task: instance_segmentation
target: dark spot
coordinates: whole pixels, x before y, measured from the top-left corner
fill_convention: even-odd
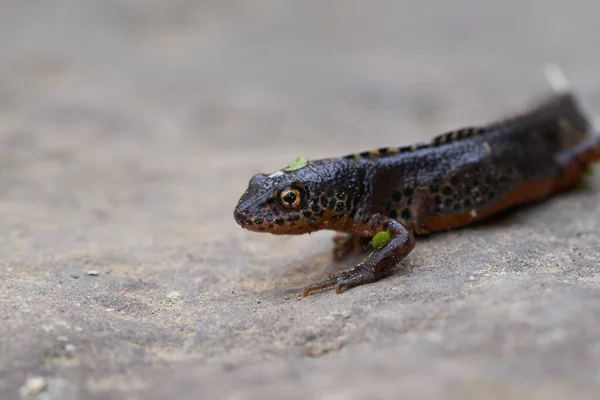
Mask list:
[[[269,224],[268,227],[270,229],[274,229],[274,224]]]
[[[325,211],[325,209],[320,209],[318,213],[316,213],[317,217],[318,215],[319,217],[324,215]]]
[[[265,220],[270,223],[271,222],[274,220],[274,215],[271,213],[265,215]]]
[[[481,193],[485,195],[488,191],[488,188],[484,186],[484,187],[481,188]]]
[[[404,194],[407,198],[408,197],[412,196],[413,192],[413,189],[411,188],[405,188],[404,190]]]
[[[322,195],[320,199],[321,203],[321,204],[323,207],[327,207],[327,206],[329,202],[329,198],[327,196],[323,195]]]
[[[370,153],[369,151],[366,151],[359,153],[360,157],[369,157]]]
[[[326,194],[326,196],[330,198],[333,197],[334,197],[334,193],[333,189],[327,189]]]
[[[430,191],[433,193],[435,193],[439,191],[439,186],[436,184],[431,184],[429,187]]]
[[[398,214],[396,210],[393,210],[389,213],[389,217],[393,219],[397,219],[398,218]]]
[[[368,223],[369,219],[369,217],[367,216],[362,219],[362,224],[364,224]]]
[[[409,208],[404,208],[406,209],[402,210],[401,217],[406,220],[410,219],[411,217],[411,213]]]
[[[446,195],[451,195],[453,192],[452,188],[449,186],[445,186],[442,191],[443,194]]]
[[[292,222],[291,221],[290,226],[292,226],[292,227],[296,225],[296,222]]]
[[[386,153],[387,155],[387,153],[389,149],[387,148],[380,148],[379,150],[378,148],[378,153],[379,151],[380,155],[384,156]]]
[[[495,197],[495,193],[496,192],[492,191],[488,194],[489,199],[493,199]]]
[[[474,179],[472,182],[473,186],[479,186],[479,184],[480,184],[478,180]]]
[[[319,213],[321,210],[321,209],[318,204],[317,205],[316,203],[311,206],[311,210],[315,213]]]
[[[460,209],[461,207],[461,205],[457,203],[458,204],[454,204],[453,209],[456,211]]]
[[[340,213],[344,211],[345,205],[343,202],[337,202],[335,209],[335,211]]]
[[[442,202],[442,198],[439,196],[435,196],[434,200],[436,205],[440,205]]]
[[[332,221],[336,221],[339,217],[338,215],[333,215],[331,218]]]
[[[458,182],[458,180],[456,176],[452,176],[450,179],[450,182],[452,185],[456,185]]]
[[[260,232],[261,231],[265,231],[265,227],[264,226],[260,226],[262,227],[259,227]]]
[[[387,230],[389,227],[389,222],[385,222],[382,227],[383,230]]]
[[[275,221],[276,224],[281,226],[285,225],[285,220],[282,218],[277,218]]]
[[[463,206],[467,208],[471,206],[471,201],[469,199],[465,199],[463,202]]]
[[[260,225],[265,221],[261,218],[255,218],[254,222],[258,225]]]
[[[452,199],[446,199],[444,203],[445,207],[450,207],[453,203]]]
[[[288,217],[288,220],[292,222],[297,221],[300,219],[300,215],[298,214],[293,214]]]
[[[308,219],[312,218],[313,215],[312,212],[308,211],[303,211],[302,213],[303,217],[307,218]]]
[[[394,191],[392,195],[392,199],[396,202],[400,202],[402,198],[402,194],[398,191]]]
[[[336,206],[336,202],[335,198],[332,198],[329,203],[328,206],[329,210],[334,210],[335,206]]]

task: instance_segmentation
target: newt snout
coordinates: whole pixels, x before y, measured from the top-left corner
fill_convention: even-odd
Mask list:
[[[252,220],[245,215],[248,214],[248,210],[241,210],[236,207],[234,211],[234,218],[237,223],[241,226],[245,228],[248,225],[252,224]]]

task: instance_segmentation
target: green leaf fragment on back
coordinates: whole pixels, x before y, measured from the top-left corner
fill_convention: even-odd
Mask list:
[[[581,181],[579,183],[577,187],[580,190],[587,191],[591,189],[590,178],[592,177],[593,173],[593,168],[589,167],[588,168],[587,170],[583,172]]]
[[[285,172],[289,172],[294,171],[300,169],[304,167],[308,164],[308,158],[304,156],[299,156],[294,162],[290,163],[287,167],[282,170]]]
[[[374,248],[379,249],[385,246],[390,242],[392,237],[392,233],[389,231],[383,231],[376,234],[371,241],[371,244]]]

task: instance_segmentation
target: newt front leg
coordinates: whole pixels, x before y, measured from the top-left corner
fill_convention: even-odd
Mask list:
[[[356,235],[337,234],[333,239],[335,245],[333,251],[333,257],[335,261],[340,261],[348,255],[356,251],[366,251],[370,245],[370,238],[366,237],[363,237]]]
[[[377,281],[387,275],[391,268],[411,252],[415,244],[414,236],[406,227],[396,220],[377,214],[372,217],[365,222],[358,222],[353,225],[351,233],[362,237],[373,237],[379,232],[386,230],[392,232],[392,238],[388,244],[382,248],[374,251],[362,262],[352,269],[335,273],[329,276],[328,279],[309,286],[304,289],[303,296],[307,296],[313,292],[335,286],[336,293],[340,293],[352,287]]]

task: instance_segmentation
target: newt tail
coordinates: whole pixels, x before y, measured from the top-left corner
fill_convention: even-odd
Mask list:
[[[388,274],[393,266],[408,255],[415,245],[415,236],[465,226],[521,204],[539,200],[577,185],[591,165],[600,159],[600,135],[592,131],[590,121],[581,111],[573,94],[564,92],[553,95],[526,111],[512,118],[482,126],[459,129],[437,136],[429,142],[405,147],[387,147],[342,157],[310,161],[298,167],[279,170],[269,175],[259,174],[252,177],[234,212],[235,221],[247,230],[277,234],[302,234],[324,229],[333,230],[350,234],[344,239],[337,239],[334,255],[339,259],[350,251],[360,248],[380,231],[391,232],[391,240],[381,248],[376,249],[354,268],[331,275],[327,280],[305,287],[304,296],[316,291],[334,286],[338,294],[351,287],[377,281]]]

